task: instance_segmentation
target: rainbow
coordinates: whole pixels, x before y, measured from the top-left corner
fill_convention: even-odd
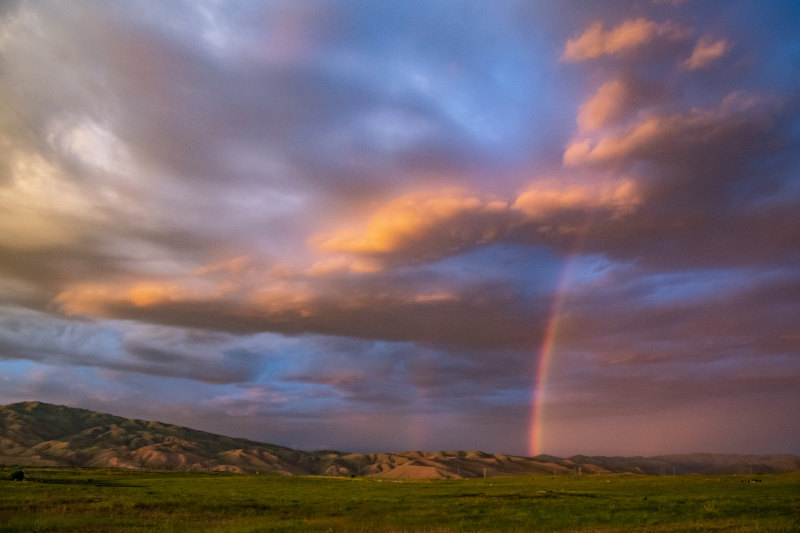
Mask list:
[[[530,415],[528,442],[528,448],[529,456],[533,457],[542,454],[542,449],[544,418],[544,407],[546,396],[548,375],[555,350],[555,345],[558,333],[558,327],[573,268],[588,231],[588,223],[578,235],[562,269],[546,324],[540,348],[537,366],[534,379]]]

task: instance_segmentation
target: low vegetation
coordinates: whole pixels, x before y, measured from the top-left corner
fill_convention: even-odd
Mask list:
[[[306,476],[288,477],[218,473],[144,471],[26,467],[24,482],[10,481],[10,474],[19,468],[0,469],[0,532],[120,531],[293,532],[335,531],[340,532],[520,532],[524,531],[601,532],[639,531],[658,532],[708,531],[729,532],[787,532],[800,530],[800,474],[774,474],[755,476],[701,476],[571,475],[439,480],[408,480]]]
[[[0,407],[0,464],[139,469],[217,471],[245,473],[266,472],[287,476],[327,475],[411,479],[495,477],[517,475],[527,476],[554,473],[562,475],[579,471],[597,474],[659,474],[664,473],[718,475],[754,472],[775,473],[800,472],[800,456],[787,454],[765,455],[692,454],[652,457],[594,457],[578,455],[567,459],[544,455],[529,457],[473,451],[411,451],[387,453],[353,453],[331,450],[307,452],[276,445],[220,435],[160,422],[125,418],[83,409],[37,402],[21,402]]]

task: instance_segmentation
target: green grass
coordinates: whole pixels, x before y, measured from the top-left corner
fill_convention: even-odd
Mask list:
[[[742,483],[752,476],[683,476],[649,477],[641,476],[525,477],[429,481],[403,481],[318,477],[285,478],[253,475],[151,472],[93,469],[25,468],[26,482],[8,481],[12,468],[0,469],[0,532],[70,531],[105,532],[121,531],[292,532],[319,531],[354,532],[512,532],[533,531],[594,532],[637,531],[660,532],[706,531],[723,532],[800,532],[800,474],[755,476],[761,483]]]

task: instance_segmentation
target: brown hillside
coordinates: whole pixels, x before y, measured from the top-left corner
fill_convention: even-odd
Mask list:
[[[567,459],[550,456],[525,457],[476,451],[405,452],[358,454],[335,451],[304,452],[276,445],[229,437],[159,422],[130,419],[88,410],[36,402],[21,402],[0,407],[0,464],[19,465],[59,465],[85,467],[111,467],[137,469],[170,469],[268,473],[275,475],[300,475],[365,476],[392,478],[470,478],[486,476],[545,475],[575,475],[579,470],[583,473],[634,473],[655,475],[697,473],[717,474],[732,473],[746,474],[800,471],[800,457],[793,455],[756,456],[700,454],[643,458],[575,456]]]

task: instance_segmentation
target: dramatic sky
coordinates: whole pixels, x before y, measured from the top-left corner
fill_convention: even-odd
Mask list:
[[[299,448],[362,451],[473,449],[520,454],[647,454],[690,452],[800,453],[800,3],[793,1],[682,0],[178,1],[6,1],[0,7],[0,401],[38,400],[167,422]]]

